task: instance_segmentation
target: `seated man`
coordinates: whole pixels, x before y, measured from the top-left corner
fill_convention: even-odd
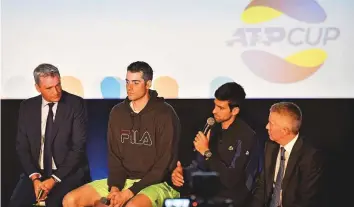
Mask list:
[[[41,64],[33,71],[36,89],[41,95],[31,98],[22,102],[19,109],[18,128],[16,147],[18,156],[24,170],[10,200],[10,207],[30,206],[40,200],[45,200],[46,206],[52,207],[61,206],[62,200],[65,195],[72,190],[90,181],[90,176],[86,153],[87,127],[87,117],[85,104],[82,98],[71,94],[62,90],[59,70],[54,66],[50,64]]]
[[[102,197],[106,197],[110,202],[110,206],[130,206],[149,207],[162,206],[165,199],[179,197],[179,193],[176,191],[165,182],[176,164],[177,158],[177,149],[180,130],[180,124],[179,119],[172,106],[166,103],[163,98],[159,97],[156,91],[150,89],[153,76],[152,68],[146,62],[134,62],[128,66],[126,78],[126,88],[128,96],[123,102],[115,106],[111,111],[108,126],[108,179],[97,180],[91,183],[85,185],[71,192],[65,196],[63,203],[64,207],[81,206],[94,206]]]
[[[232,199],[235,206],[242,206],[250,195],[254,179],[257,173],[260,151],[257,147],[259,146],[255,133],[245,122],[238,117],[240,111],[240,107],[246,96],[244,89],[238,84],[234,82],[230,82],[223,85],[216,90],[214,103],[215,107],[213,111],[214,117],[218,125],[214,127],[205,135],[200,131],[196,136],[194,142],[194,146],[197,152],[197,160],[183,170],[180,162],[178,162],[176,167],[172,174],[172,181],[175,186],[180,187],[185,183],[190,182],[190,176],[191,172],[199,171],[208,172],[217,172],[219,175],[221,186],[219,191],[216,195],[217,198]]]
[[[253,207],[262,207],[266,206],[273,207],[283,206],[310,207],[324,206],[321,201],[323,191],[324,154],[319,150],[314,148],[309,142],[304,140],[299,134],[300,127],[302,122],[302,113],[300,109],[296,104],[289,102],[281,102],[271,105],[268,124],[265,126],[268,131],[270,140],[265,144],[265,154],[264,167],[257,183],[250,206]]]

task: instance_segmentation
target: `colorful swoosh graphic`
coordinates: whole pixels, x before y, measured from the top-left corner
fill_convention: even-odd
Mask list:
[[[303,80],[309,77],[317,71],[322,65],[327,57],[326,52],[320,49],[308,49],[287,57],[286,58],[282,58],[272,54],[264,51],[254,50],[245,51],[241,56],[244,62],[253,73],[262,78],[268,81],[276,83],[292,83]]]
[[[279,57],[268,52],[256,50],[245,51],[241,56],[244,62],[253,73],[262,78],[268,81],[276,83],[292,83],[303,80],[315,73],[323,64],[327,57],[327,55],[325,51],[321,49],[307,49],[284,58]],[[322,7],[314,0],[252,0],[245,9],[241,17],[242,21],[248,24],[254,24],[266,22],[278,17],[284,14],[296,20],[311,23],[320,23],[326,20],[326,14]]]
[[[245,9],[242,15],[241,20],[248,24],[255,24],[265,22],[278,17],[284,14],[296,20],[305,22],[310,23],[320,23],[326,20],[326,14],[323,8],[314,0],[252,0]]]

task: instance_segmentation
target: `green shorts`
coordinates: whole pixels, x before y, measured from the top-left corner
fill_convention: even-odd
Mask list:
[[[151,201],[153,207],[162,207],[163,205],[164,200],[168,198],[177,198],[181,197],[179,192],[175,190],[165,182],[163,183],[155,184],[147,187],[141,190],[138,194],[142,194],[147,196]],[[88,184],[91,186],[99,193],[101,197],[107,197],[109,193],[108,188],[107,179],[103,179],[99,180],[96,180]],[[139,179],[127,179],[124,186],[122,190],[130,188],[135,182],[139,182],[141,180]]]

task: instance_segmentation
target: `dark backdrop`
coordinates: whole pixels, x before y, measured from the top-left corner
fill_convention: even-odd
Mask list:
[[[352,134],[350,129],[353,125],[354,105],[354,99],[287,99],[287,101],[293,101],[301,107],[304,116],[302,129],[300,133],[304,135],[314,143],[318,147],[326,150],[329,159],[330,169],[327,183],[329,187],[328,196],[325,198],[331,206],[339,206],[350,200],[348,194],[352,191],[346,188],[352,180],[351,162],[351,146]],[[15,150],[15,142],[18,110],[21,100],[1,100],[1,186],[2,206],[6,206],[18,179],[21,171],[21,167],[18,162]],[[92,178],[96,179],[105,177],[107,173],[106,160],[106,128],[108,119],[108,115],[112,107],[122,100],[87,100],[89,119],[89,137],[87,146]],[[197,131],[203,127],[213,108],[213,100],[209,99],[202,100],[198,99],[187,100],[185,99],[171,99],[167,100],[175,109],[180,118],[182,125],[182,133],[179,156],[182,163],[186,165],[190,162],[193,155],[192,145],[192,141]],[[260,139],[268,139],[265,127],[268,117],[269,107],[275,102],[285,100],[265,99],[247,99],[241,111],[240,117],[247,121],[257,132]]]

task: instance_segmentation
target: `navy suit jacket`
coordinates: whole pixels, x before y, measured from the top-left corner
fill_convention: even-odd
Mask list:
[[[52,137],[52,154],[57,168],[55,175],[61,179],[65,179],[65,177],[80,170],[82,170],[83,175],[89,171],[86,153],[87,129],[87,114],[85,105],[83,99],[64,91],[63,92],[61,99],[58,103],[53,129]],[[41,122],[42,96],[40,95],[26,100],[21,103],[19,113],[16,148],[19,159],[25,172],[28,176],[36,172],[41,172],[38,164],[39,160],[41,140]]]
[[[321,202],[323,195],[324,181],[323,181],[325,165],[325,157],[322,151],[315,148],[308,142],[307,142],[301,137],[299,137],[296,142],[291,152],[282,183],[282,207],[311,207],[324,206]],[[265,156],[264,167],[258,181],[250,207],[265,207],[269,205],[272,196],[275,168],[280,145],[272,141],[267,141],[265,148]]]

